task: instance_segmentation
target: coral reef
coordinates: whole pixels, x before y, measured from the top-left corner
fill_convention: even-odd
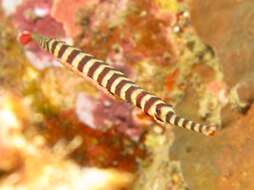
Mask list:
[[[253,157],[252,153],[253,141],[251,140],[253,135],[253,105],[244,117],[239,114],[234,116],[234,120],[226,130],[222,130],[220,134],[216,135],[213,139],[207,139],[197,136],[191,137],[187,134],[183,132],[176,135],[174,144],[171,149],[171,155],[173,159],[181,162],[182,169],[184,177],[185,178],[190,189],[205,189],[209,190],[222,189],[231,189],[235,190],[242,189],[253,189],[253,184],[251,179],[253,176]]]
[[[143,190],[221,190],[228,189],[237,190],[254,189],[253,182],[253,128],[254,124],[253,85],[253,1],[217,0],[193,0],[189,1],[179,0],[78,0],[74,1],[66,0],[15,0],[11,1],[0,0],[0,58],[0,157],[0,189],[80,189],[99,190],[103,189],[116,190],[128,189]],[[158,126],[148,117],[138,110],[101,92],[92,85],[62,67],[50,55],[42,52],[34,43],[24,48],[17,43],[17,33],[23,29],[66,40],[107,62],[122,71],[141,86],[174,105],[178,113],[198,121],[222,124],[222,129],[214,137],[209,138],[180,129],[171,128],[165,129]]]
[[[27,30],[30,31],[35,31],[40,32],[46,35],[61,37],[65,37],[65,32],[63,29],[62,24],[57,22],[50,14],[52,4],[51,0],[41,0],[35,1],[31,0],[29,1],[25,1],[19,6],[16,9],[12,16],[12,21],[15,27],[19,31]],[[39,49],[35,44],[31,44],[26,48],[30,50],[26,52],[27,57],[30,61],[36,68],[41,69],[52,66],[57,66],[58,64],[49,56]]]
[[[244,107],[249,106],[252,102],[254,98],[254,93],[252,87],[254,83],[253,78],[254,73],[253,54],[253,40],[254,42],[253,33],[253,24],[254,12],[253,8],[254,4],[253,0],[242,1],[226,0],[220,1],[208,0],[204,1],[200,0],[192,0],[190,3],[190,8],[193,25],[199,35],[205,42],[213,47],[220,61],[224,76],[224,79],[227,84],[237,96],[234,100],[239,106]]]

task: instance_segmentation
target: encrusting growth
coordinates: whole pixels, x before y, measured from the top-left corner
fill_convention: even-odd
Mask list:
[[[46,37],[35,33],[24,32],[19,36],[19,41],[24,45],[31,41],[35,41],[40,47],[53,55],[61,61],[65,65],[70,68],[74,71],[85,77],[89,76],[88,77],[94,81],[99,85],[104,88],[110,93],[115,96],[119,97],[124,100],[138,107],[153,118],[160,124],[164,126],[170,124],[176,126],[181,127],[210,136],[213,135],[216,130],[216,127],[207,125],[200,124],[176,115],[172,105],[168,104],[158,97],[146,91],[140,87],[132,81],[123,73],[117,70],[101,60],[96,59],[95,57],[91,55],[86,53],[79,49],[72,46],[68,45],[64,42]]]

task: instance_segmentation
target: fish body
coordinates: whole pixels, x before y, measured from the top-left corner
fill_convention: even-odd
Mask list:
[[[92,55],[85,52],[62,41],[44,36],[34,33],[32,33],[29,41],[29,33],[23,33],[20,38],[23,44],[27,43],[31,40],[35,41],[40,47],[51,54],[62,62],[62,63],[73,71],[84,77],[88,77],[111,94],[137,107],[150,116],[161,125],[165,126],[172,125],[184,128],[210,136],[214,134],[216,127],[197,123],[179,116],[175,112],[173,106],[167,103],[157,96],[143,89],[121,72],[111,66],[104,61],[97,59]],[[22,41],[23,36],[23,43]]]

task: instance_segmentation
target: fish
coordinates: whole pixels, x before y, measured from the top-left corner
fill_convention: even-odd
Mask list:
[[[175,126],[187,129],[208,136],[213,136],[217,129],[217,125],[209,125],[198,123],[180,116],[176,114],[172,105],[164,101],[159,97],[147,91],[128,78],[125,74],[103,61],[88,53],[87,53],[80,49],[73,46],[69,45],[63,41],[36,33],[24,31],[19,36],[19,40],[21,44],[25,45],[33,41],[41,48],[52,55],[68,68],[79,75],[92,81],[112,95],[141,109],[146,114],[153,118],[158,124],[164,127]]]

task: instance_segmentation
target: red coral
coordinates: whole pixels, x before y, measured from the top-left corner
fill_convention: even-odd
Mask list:
[[[144,150],[140,149],[138,144],[134,143],[127,137],[123,135],[118,133],[115,127],[111,129],[104,132],[100,130],[90,128],[79,122],[72,109],[58,114],[54,116],[49,116],[45,121],[43,125],[45,130],[44,131],[44,135],[49,143],[53,145],[60,139],[64,139],[68,141],[72,139],[77,135],[82,138],[82,145],[72,153],[71,152],[71,157],[78,162],[83,165],[91,165],[101,167],[114,167],[125,170],[130,171],[134,171],[136,168],[136,157],[144,157]]]
[[[168,13],[166,16],[160,17],[157,16],[156,7],[153,2],[145,0],[138,1],[128,0],[123,0],[115,2],[107,1],[87,1],[83,0],[78,1],[64,0],[64,2],[57,1],[54,6],[53,16],[64,25],[67,32],[73,37],[77,37],[78,33],[84,36],[82,40],[79,40],[88,52],[93,54],[100,58],[106,59],[109,53],[113,50],[114,45],[117,44],[121,47],[123,56],[122,62],[136,62],[145,58],[151,59],[159,63],[166,63],[173,62],[175,54],[171,41],[169,27],[174,16]],[[62,9],[67,10],[63,13]],[[81,15],[77,16],[79,11]],[[134,9],[130,9],[131,6]]]

